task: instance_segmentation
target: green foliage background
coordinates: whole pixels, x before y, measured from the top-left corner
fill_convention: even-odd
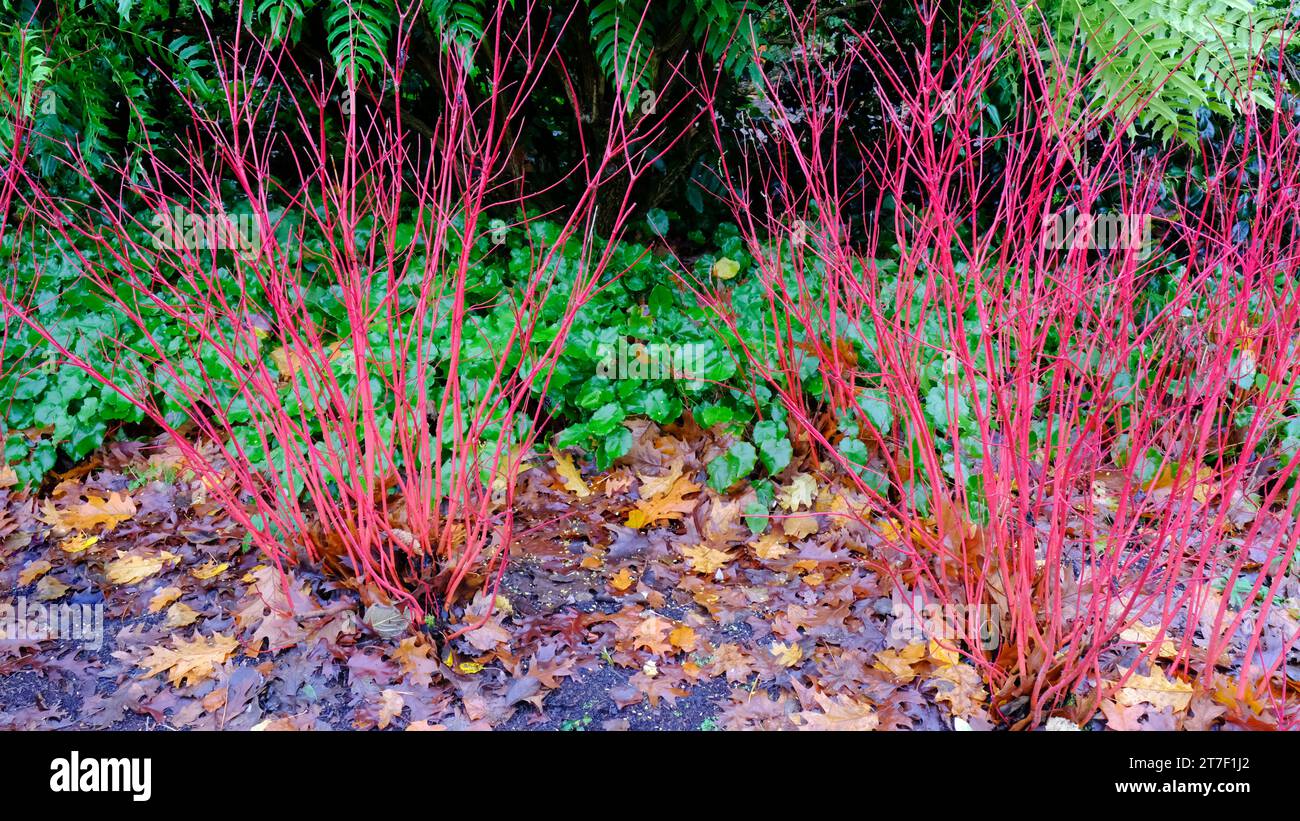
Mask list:
[[[580,313],[545,398],[556,424],[547,437],[559,447],[581,447],[606,468],[632,445],[623,420],[638,415],[668,425],[686,416],[729,437],[726,450],[708,465],[709,481],[719,491],[756,477],[756,506],[771,504],[771,486],[762,482],[785,469],[795,446],[779,402],[752,378],[753,358],[772,363],[776,357],[763,291],[748,269],[753,261],[734,226],[698,221],[702,156],[688,152],[674,160],[688,173],[660,180],[661,191],[645,196],[645,223],[619,248],[611,269],[623,273]],[[1,0],[0,34],[8,57],[0,72],[7,98],[39,135],[32,164],[71,194],[86,181],[60,167],[74,142],[94,172],[132,167],[135,148],[146,142],[166,147],[186,120],[184,97],[200,105],[221,92],[202,27],[227,35],[240,25],[305,57],[322,57],[345,84],[383,83],[381,66],[395,58],[396,9],[380,0],[267,0],[242,7],[226,0],[90,0],[38,6],[32,0]],[[1153,97],[1135,124],[1145,139],[1197,141],[1207,116],[1231,117],[1247,104],[1274,105],[1267,92],[1239,100],[1241,71],[1277,41],[1268,28],[1286,21],[1279,2],[1238,0],[1041,0],[1016,5],[1031,30],[1062,49],[1079,37],[1086,47],[1082,63],[1058,62],[1044,39],[1036,42],[1050,71],[1097,67],[1093,104],[1127,114],[1141,97]],[[649,2],[587,1],[573,40],[566,43],[579,83],[603,111],[590,116],[596,122],[619,107],[635,117],[646,92],[664,88],[664,56],[696,49],[743,89],[758,48],[780,53],[781,34],[769,6],[720,0]],[[26,484],[37,484],[61,459],[73,463],[142,417],[115,393],[60,362],[41,339],[5,316],[8,342],[0,369],[5,457]],[[102,299],[81,284],[74,254],[53,238],[9,234],[0,249],[18,284],[35,289],[44,319],[65,344],[95,362],[106,336],[121,334],[124,323]],[[705,380],[612,380],[598,374],[601,348],[619,341],[701,346]],[[486,35],[486,4],[437,0],[426,6],[413,47],[473,54]],[[471,290],[487,297],[511,288],[530,273],[524,235],[517,231],[501,246],[480,242]],[[722,257],[738,262],[740,274],[725,290],[742,332],[737,337],[710,326],[683,283],[709,281],[712,264]],[[951,420],[942,362],[918,363],[928,420],[938,431],[975,424],[970,404],[988,401],[978,390],[961,397]],[[509,336],[514,318],[504,310],[485,309],[463,342],[465,362],[487,362]],[[336,322],[340,341],[351,334],[325,271],[308,290],[309,307],[321,323]],[[881,431],[896,425],[879,386],[865,385],[860,396],[864,418]],[[857,419],[844,418],[837,448],[861,464],[868,449]],[[178,352],[194,343],[159,315],[150,333]],[[798,365],[809,399],[821,400],[816,360],[809,355]],[[1279,428],[1269,446],[1292,452],[1300,445],[1300,421]],[[400,93],[416,99],[433,92],[417,55],[411,54],[416,76]],[[565,104],[555,88],[538,104],[538,130],[556,127],[548,112]],[[940,435],[943,462],[952,476],[971,454],[956,453]],[[1172,286],[1157,276],[1144,297],[1156,311]],[[916,329],[937,351],[950,347],[938,325]],[[849,339],[868,373],[873,340]],[[558,263],[569,284],[580,262],[576,248]],[[680,260],[666,252],[660,239],[669,236],[693,252]],[[13,123],[0,117],[0,150],[9,151]],[[827,45],[844,36],[835,15],[827,15]],[[876,260],[885,288],[891,288],[891,259]],[[981,351],[978,325],[967,324],[970,350]],[[569,292],[560,286],[550,308],[558,316]],[[471,368],[462,375],[468,396],[481,376]],[[449,341],[445,328],[433,343],[444,359]],[[820,271],[799,272],[817,294]],[[529,231],[555,231],[557,226],[534,221]],[[806,341],[806,329],[792,329],[795,342]],[[831,6],[849,16],[851,3]]]

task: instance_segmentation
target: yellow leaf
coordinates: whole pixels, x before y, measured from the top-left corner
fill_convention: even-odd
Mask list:
[[[301,361],[296,355],[285,347],[279,347],[272,351],[270,355],[271,360],[282,377],[287,378],[291,377],[299,368]]]
[[[760,559],[767,561],[779,559],[791,551],[787,544],[774,532],[769,532],[750,545]]]
[[[891,674],[902,683],[906,683],[912,680],[916,674],[912,667],[926,658],[928,648],[926,644],[918,642],[907,646],[901,652],[893,649],[886,649],[876,653],[874,665],[875,668]]]
[[[52,564],[46,560],[42,559],[30,563],[21,571],[18,578],[19,586],[26,586],[31,584],[50,570],[52,569]]]
[[[1145,645],[1153,643],[1160,632],[1160,627],[1156,625],[1148,625],[1137,622],[1120,633],[1120,640]],[[1157,657],[1169,659],[1174,658],[1177,654],[1177,649],[1172,639],[1167,634],[1162,640]]]
[[[769,652],[773,655],[782,666],[788,668],[797,665],[803,657],[802,650],[798,644],[793,642],[788,645],[778,642],[772,642],[769,648]]]
[[[639,493],[642,499],[649,499],[667,494],[684,472],[684,458],[679,455],[670,463],[668,473],[662,476],[656,476],[640,473],[636,474],[640,482],[639,487]]]
[[[229,563],[218,563],[214,560],[210,560],[201,567],[192,569],[191,572],[194,577],[201,580],[206,580],[221,574],[229,567]]]
[[[780,519],[783,533],[792,539],[802,539],[818,532],[819,528],[817,517],[810,515],[800,515],[795,517]]]
[[[738,273],[741,267],[738,262],[726,257],[721,257],[712,265],[712,275],[720,279],[727,280],[733,279]]]
[[[169,586],[159,589],[151,599],[148,606],[148,612],[153,613],[158,613],[181,597],[182,591],[177,587]]]
[[[1166,498],[1173,495],[1183,495],[1190,483],[1192,497],[1198,504],[1206,504],[1210,498],[1219,492],[1220,486],[1215,480],[1217,475],[1213,467],[1200,466],[1193,476],[1189,469],[1184,468],[1180,477],[1173,466],[1167,466],[1157,478],[1146,485],[1145,492],[1155,495],[1157,499]]]
[[[590,496],[592,492],[583,479],[572,458],[566,453],[557,452],[553,447],[550,452],[556,464],[556,469],[563,480],[565,488],[579,498]]]
[[[381,693],[380,702],[380,711],[378,719],[378,729],[384,729],[389,726],[393,719],[400,715],[404,706],[404,698],[399,691],[392,689],[386,689]]]
[[[636,503],[636,509],[630,512],[627,521],[628,526],[637,529],[660,521],[681,519],[696,508],[700,498],[685,499],[686,496],[697,493],[701,486],[693,482],[685,475],[679,473],[661,494],[647,497],[645,484],[642,485],[642,499]]]
[[[626,521],[626,525],[634,529],[640,529],[649,523],[649,519],[643,510],[638,508],[632,510],[629,514]]]
[[[477,662],[471,661],[464,661],[457,665],[457,669],[461,672],[468,675],[473,675],[482,671],[483,665]]]
[[[55,600],[63,596],[70,587],[53,576],[45,576],[36,584],[35,595],[36,599],[40,601],[50,601]]]
[[[96,544],[99,540],[99,536],[75,536],[63,540],[60,544],[62,550],[70,554],[76,554],[84,551]]]
[[[883,540],[891,542],[899,542],[902,538],[902,529],[900,524],[896,519],[890,518],[888,519],[879,520],[878,527],[879,535]]]
[[[685,652],[689,653],[694,651],[697,645],[698,638],[693,628],[686,625],[679,625],[671,631],[668,637],[669,641],[672,645]]]
[[[1115,701],[1123,706],[1134,706],[1143,702],[1160,709],[1171,706],[1176,713],[1187,708],[1192,698],[1193,688],[1190,683],[1177,678],[1168,679],[1161,668],[1153,665],[1151,674],[1144,676],[1133,673],[1115,696]]]
[[[106,574],[109,581],[118,585],[128,585],[137,583],[159,572],[167,563],[177,561],[178,557],[171,553],[164,551],[156,556],[146,556],[118,551],[118,558],[109,564],[106,569]]]
[[[803,711],[794,714],[790,717],[801,729],[814,730],[847,731],[872,731],[879,725],[879,718],[870,704],[864,701],[858,701],[848,696],[837,696],[833,698],[821,693],[814,693],[813,697],[822,711]]]
[[[176,687],[197,683],[212,676],[217,665],[223,664],[234,654],[239,642],[234,638],[219,633],[205,639],[196,632],[189,642],[182,637],[173,638],[173,648],[158,646],[150,648],[151,655],[140,662],[140,666],[147,668],[144,678],[166,672],[170,683]]]
[[[684,547],[680,550],[687,558],[692,570],[703,575],[710,575],[735,558],[731,554],[702,545],[694,547]]]
[[[954,649],[947,647],[935,639],[931,639],[929,643],[929,656],[931,660],[942,666],[957,664],[960,660],[960,654]]]
[[[930,681],[934,683],[937,689],[935,700],[948,702],[953,714],[957,716],[966,716],[978,714],[983,710],[983,703],[988,696],[977,671],[969,665],[959,664],[941,666]]]
[[[817,492],[816,481],[812,475],[805,473],[800,473],[793,477],[790,482],[779,491],[776,496],[776,501],[784,510],[792,512],[803,507],[811,508],[812,504]]]
[[[625,591],[631,587],[634,580],[627,567],[620,569],[619,573],[611,579],[611,585],[620,592]]]
[[[178,601],[168,608],[164,625],[168,629],[176,629],[191,625],[198,617],[198,613],[187,605]]]
[[[126,494],[114,492],[109,494],[108,498],[88,497],[86,502],[75,506],[67,510],[57,512],[57,521],[50,523],[71,529],[87,530],[102,526],[106,532],[113,530],[117,525],[135,515],[137,508],[132,498]]]
[[[1238,700],[1236,695],[1238,686],[1237,680],[1229,679],[1217,686],[1212,700],[1235,710],[1239,710],[1244,705],[1257,715],[1261,715],[1267,706],[1258,700],[1250,687],[1246,688],[1244,700]]]

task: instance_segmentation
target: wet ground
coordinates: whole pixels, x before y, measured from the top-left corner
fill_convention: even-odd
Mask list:
[[[559,688],[548,695],[543,714],[526,707],[498,729],[505,730],[611,731],[624,730],[672,730],[677,731],[712,730],[718,727],[718,702],[725,699],[730,688],[721,680],[701,682],[691,689],[688,696],[680,697],[671,706],[663,702],[656,708],[644,702],[620,708],[611,695],[628,686],[629,671],[607,666],[583,675],[581,682],[570,678]]]

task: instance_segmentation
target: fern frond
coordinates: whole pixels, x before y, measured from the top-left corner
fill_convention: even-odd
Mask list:
[[[591,39],[597,61],[605,75],[623,97],[630,111],[635,107],[642,91],[653,87],[653,78],[648,76],[650,49],[646,44],[653,42],[654,34],[645,4],[625,2],[621,0],[604,0],[593,5],[589,13]]]
[[[1277,41],[1277,27],[1285,19],[1279,0],[1098,0],[1043,0],[1021,4],[1028,17],[1034,14],[1054,40],[1062,56],[1051,68],[1055,73],[1070,72],[1076,43],[1081,43],[1093,68],[1096,86],[1092,102],[1097,109],[1113,113],[1119,122],[1136,115],[1136,124],[1166,139],[1177,137],[1193,143],[1197,135],[1196,115],[1201,108],[1227,115],[1242,108],[1248,97],[1256,104],[1273,105],[1268,90],[1247,87],[1250,72],[1267,46]]]
[[[296,41],[301,31],[302,23],[308,13],[315,5],[315,0],[262,0],[256,7],[256,17],[265,22],[268,27],[266,34],[271,45]]]
[[[373,75],[384,63],[396,11],[392,3],[381,0],[330,0],[325,17],[326,40],[339,77],[359,80]]]
[[[455,45],[468,55],[473,46],[484,37],[486,29],[481,0],[432,0],[428,4],[427,11],[430,22],[441,34],[444,45]]]
[[[725,69],[733,75],[739,75],[747,66],[753,54],[757,36],[753,18],[747,11],[747,4],[728,0],[689,0],[683,3],[682,21],[686,29],[708,57],[716,61],[721,60]]]

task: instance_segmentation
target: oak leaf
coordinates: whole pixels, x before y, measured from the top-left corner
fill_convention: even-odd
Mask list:
[[[875,730],[879,724],[879,718],[870,704],[864,701],[858,701],[846,696],[838,696],[833,698],[821,693],[815,693],[813,697],[822,712],[804,710],[791,716],[796,725],[805,730],[855,731],[866,731]]]
[[[663,494],[639,500],[627,520],[627,525],[637,529],[660,521],[681,519],[695,509],[699,502],[698,498],[685,499],[685,497],[698,492],[702,487],[693,482],[685,475],[679,475]]]
[[[1147,713],[1144,705],[1124,706],[1108,699],[1101,701],[1099,706],[1106,719],[1107,725],[1110,729],[1118,731],[1140,731],[1145,729],[1139,720]]]
[[[688,695],[688,691],[679,688],[670,680],[664,677],[647,675],[643,670],[629,678],[628,685],[636,690],[637,695],[632,703],[640,701],[642,696],[649,701],[651,708],[658,708],[659,702],[663,700],[671,707],[675,705],[677,698]]]
[[[99,536],[91,536],[81,535],[67,538],[61,541],[60,548],[65,552],[71,554],[81,553],[96,544],[99,540]]]
[[[808,515],[801,515],[780,519],[782,530],[785,535],[796,540],[806,538],[818,532],[819,524],[816,516]]]
[[[780,489],[776,496],[776,502],[786,511],[794,511],[804,507],[811,508],[812,504],[817,492],[816,481],[812,475],[805,473],[801,473],[794,476],[789,483]]]
[[[685,652],[689,653],[694,651],[698,642],[698,638],[693,628],[686,625],[679,625],[672,630],[668,637],[669,642],[675,647]]]
[[[939,668],[930,681],[937,686],[936,701],[948,701],[954,715],[963,716],[975,715],[983,711],[983,703],[987,698],[987,693],[977,671],[973,667],[963,664],[952,664]]]
[[[176,629],[188,626],[196,621],[199,613],[180,601],[171,605],[167,611],[164,626],[168,629]]]
[[[801,648],[797,643],[793,642],[789,644],[778,642],[772,642],[769,648],[769,652],[777,661],[782,666],[787,668],[796,666],[803,659],[803,653]]]
[[[124,493],[113,492],[106,498],[88,496],[86,502],[58,512],[58,521],[49,523],[77,530],[89,530],[102,526],[105,532],[111,531],[119,524],[134,516],[137,510],[134,500]]]
[[[62,597],[71,587],[55,577],[47,575],[40,579],[35,588],[35,598],[39,601],[52,601]]]
[[[592,492],[582,477],[570,454],[558,452],[553,447],[550,452],[555,462],[557,472],[563,480],[565,488],[579,498],[590,496]]]
[[[636,476],[640,480],[639,491],[641,498],[648,499],[664,495],[670,491],[672,487],[682,475],[684,468],[684,459],[679,455],[669,464],[667,473],[662,476],[649,475],[637,472]]]
[[[928,648],[926,644],[918,642],[909,645],[900,652],[891,648],[878,652],[875,657],[874,668],[889,673],[902,683],[910,682],[917,674],[911,667],[925,660]]]
[[[1216,720],[1228,711],[1226,706],[1216,703],[1211,695],[1207,693],[1197,693],[1191,701],[1189,712],[1183,722],[1183,729],[1194,731],[1209,731],[1214,725]]]
[[[182,637],[174,637],[172,648],[157,646],[150,648],[151,655],[140,662],[140,666],[148,669],[142,677],[146,678],[165,672],[171,685],[179,687],[189,683],[193,684],[211,677],[216,667],[228,661],[239,645],[235,638],[218,633],[205,639],[196,631],[189,642]]]
[[[722,644],[714,652],[708,668],[709,676],[715,676],[723,672],[728,682],[735,683],[747,680],[754,670],[754,666],[750,659],[737,644]]]
[[[768,561],[780,559],[791,550],[780,536],[773,531],[769,532],[750,545],[760,560]]]
[[[416,686],[427,686],[432,684],[434,674],[438,668],[438,662],[432,646],[420,635],[406,637],[392,653],[392,658],[397,662],[410,683]]]
[[[1136,622],[1120,633],[1120,640],[1145,645],[1153,644],[1161,631],[1160,625],[1148,625],[1140,622]],[[1158,653],[1158,658],[1171,659],[1177,655],[1177,649],[1172,639],[1166,634],[1162,639]]]
[[[46,560],[43,559],[28,563],[20,573],[18,578],[19,586],[26,586],[31,584],[44,575],[52,569],[52,564]]]
[[[680,548],[683,555],[687,558],[692,570],[703,575],[711,575],[715,573],[726,564],[735,558],[732,554],[703,545],[692,547],[684,547]]]
[[[1177,678],[1171,679],[1166,677],[1162,669],[1153,665],[1151,673],[1145,676],[1134,674],[1129,677],[1124,685],[1115,696],[1115,701],[1124,707],[1145,703],[1157,708],[1172,707],[1176,713],[1187,708],[1192,698],[1193,688],[1190,683]]]
[[[240,630],[252,632],[247,637],[247,654],[257,655],[266,639],[271,650],[298,644],[307,638],[308,633],[295,614],[310,611],[313,607],[305,584],[299,585],[289,571],[283,580],[276,567],[260,566],[250,572],[255,584],[236,605],[235,614],[236,623]]]
[[[191,574],[196,578],[202,580],[207,580],[219,575],[229,568],[229,563],[218,563],[214,560],[210,560],[200,567],[191,569]]]
[[[632,586],[634,579],[626,566],[624,567],[610,580],[611,585],[617,590],[621,592],[628,590]]]
[[[182,592],[180,588],[172,586],[168,586],[157,590],[151,599],[148,606],[148,612],[152,613],[156,613],[161,611],[180,598]]]
[[[674,652],[668,637],[673,629],[673,623],[655,614],[652,614],[640,622],[632,634],[632,648],[645,648],[656,654],[669,654]]]
[[[476,649],[483,652],[494,650],[498,645],[509,643],[511,638],[510,634],[495,617],[485,622],[477,628],[467,631],[464,635],[465,640]]]
[[[106,574],[109,581],[117,585],[129,585],[137,583],[161,571],[166,564],[179,561],[179,557],[169,552],[165,551],[153,556],[118,551],[118,558],[106,566]]]
[[[953,648],[935,639],[931,639],[929,643],[929,658],[939,666],[944,666],[956,664],[960,661],[960,654]]]
[[[400,715],[405,705],[403,696],[399,691],[392,689],[384,689],[380,698],[380,711],[378,721],[378,729],[384,729],[388,727],[392,720]]]

